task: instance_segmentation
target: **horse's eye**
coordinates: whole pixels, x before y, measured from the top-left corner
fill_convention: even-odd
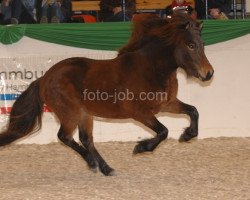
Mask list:
[[[189,44],[187,45],[190,50],[194,50],[195,48],[195,44],[191,43],[187,43]]]

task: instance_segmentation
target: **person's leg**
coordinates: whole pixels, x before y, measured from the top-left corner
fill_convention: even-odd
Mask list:
[[[46,3],[47,4],[43,4],[45,5],[41,8],[42,16],[40,20],[40,23],[48,23],[48,4]]]
[[[72,5],[71,0],[63,0],[61,4],[60,9],[61,12],[63,17],[63,21],[61,22],[67,23],[72,21],[71,16],[72,18]]]
[[[35,23],[37,22],[36,17],[35,11],[36,12],[35,8],[35,4],[36,0],[23,0],[21,1],[22,3],[22,11],[20,19],[20,23]]]
[[[6,17],[1,13],[0,14],[0,24],[2,25],[6,25],[5,22],[4,18]]]
[[[11,24],[11,6],[8,4],[6,4],[2,3],[0,7],[1,11],[0,12],[0,24],[4,25]]]
[[[18,22],[20,19],[20,18],[22,11],[23,7],[22,9],[22,4],[20,0],[13,0],[10,5],[11,7],[11,17],[14,22],[14,20]]]
[[[2,3],[1,8],[1,12],[3,15],[3,20],[6,20],[11,18],[11,9],[10,5],[6,5]]]
[[[54,3],[52,4],[51,5],[51,23],[60,23],[60,17],[61,13],[60,10],[60,5],[58,3]]]
[[[64,21],[64,17],[61,9],[61,5],[57,3],[56,10],[56,15],[61,23],[62,22]]]

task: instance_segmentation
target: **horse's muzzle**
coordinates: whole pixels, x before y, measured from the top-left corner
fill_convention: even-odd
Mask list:
[[[207,71],[209,72],[207,73],[205,78],[202,78],[202,81],[207,81],[211,79],[214,73],[214,70],[209,70],[211,71]]]

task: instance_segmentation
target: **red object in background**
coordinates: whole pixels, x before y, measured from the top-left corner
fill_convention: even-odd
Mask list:
[[[175,1],[173,1],[171,5],[172,9],[173,8],[180,6],[191,6],[191,3],[189,2],[183,1],[183,3],[181,4],[179,4]]]
[[[0,107],[0,114],[7,114],[11,112],[12,107]]]
[[[12,108],[13,107],[0,107],[0,114],[9,114],[11,112]],[[43,112],[54,112],[46,105],[44,105]]]
[[[72,18],[74,20],[83,20],[83,23],[93,23],[97,22],[96,18],[95,17],[91,15],[82,14],[80,15],[73,15]]]

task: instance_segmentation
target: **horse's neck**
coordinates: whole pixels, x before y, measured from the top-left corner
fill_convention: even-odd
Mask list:
[[[161,41],[157,40],[155,41],[153,41],[144,46],[141,50],[142,54],[144,54],[145,57],[152,66],[157,73],[161,73],[163,75],[167,73],[168,74],[174,71],[178,68],[177,64],[175,60],[174,51],[174,47],[170,46],[163,45]]]
[[[167,47],[157,42],[152,42],[145,46],[140,50],[141,54],[142,55],[145,62],[149,64],[142,66],[146,72],[147,70],[148,77],[151,77],[151,79],[157,80],[161,87],[165,87],[166,86],[166,82],[176,71],[178,67],[177,66],[174,56],[174,49],[171,47]]]

